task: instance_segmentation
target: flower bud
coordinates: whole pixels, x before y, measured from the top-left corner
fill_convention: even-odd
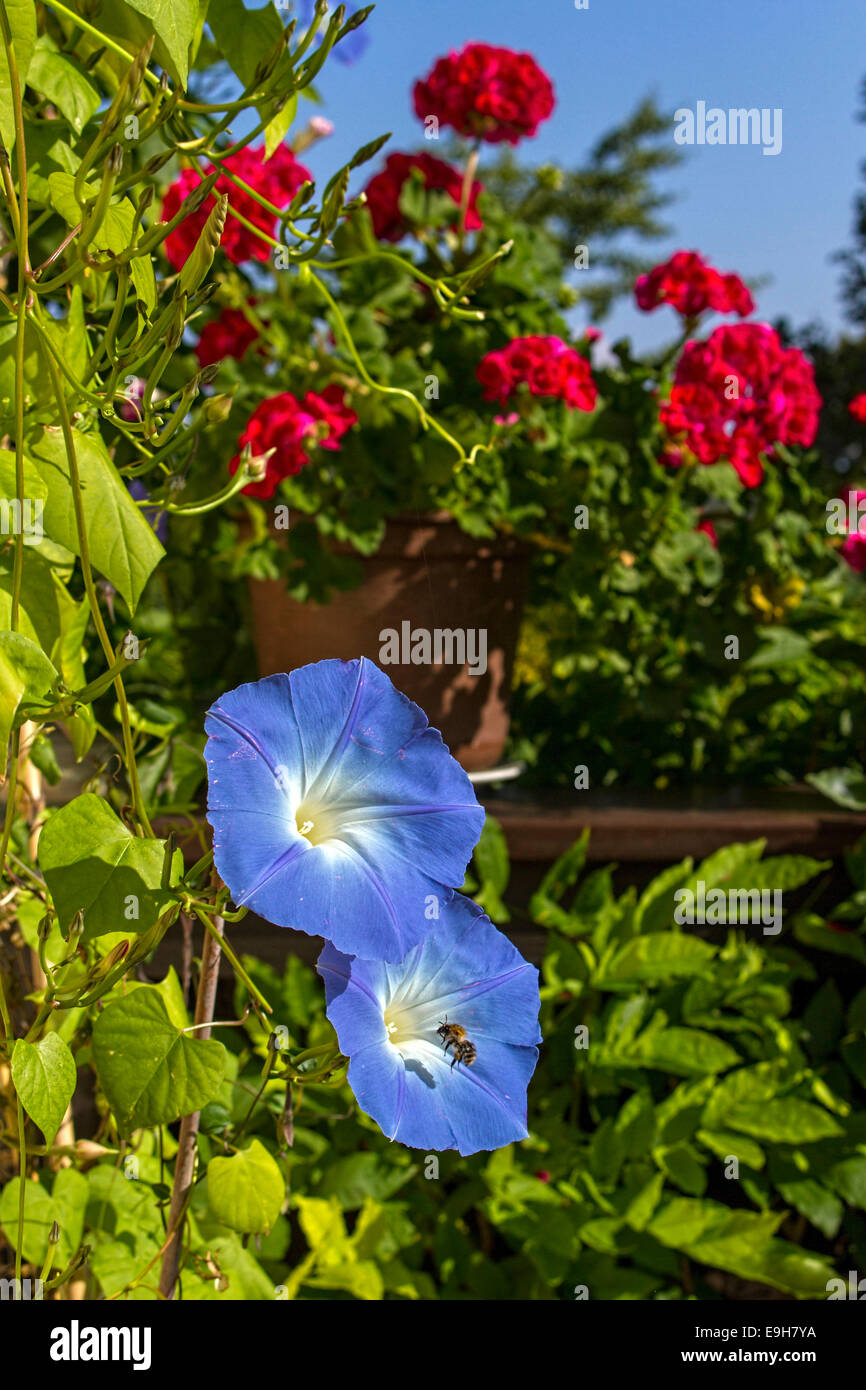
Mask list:
[[[228,418],[234,401],[230,394],[221,394],[208,399],[203,403],[201,412],[203,421],[208,424],[220,424]]]

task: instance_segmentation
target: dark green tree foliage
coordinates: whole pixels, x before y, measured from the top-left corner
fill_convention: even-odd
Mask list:
[[[659,216],[675,196],[658,188],[658,175],[679,163],[682,157],[670,139],[671,119],[649,98],[642,101],[625,121],[597,140],[583,166],[559,170],[551,165],[541,170],[521,163],[510,149],[505,149],[497,162],[483,169],[484,188],[497,196],[516,217],[545,230],[559,249],[566,265],[573,265],[577,247],[588,247],[588,276],[577,276],[582,298],[596,319],[604,316],[618,297],[632,292],[636,276],[651,264],[633,248],[669,235],[672,229]]]
[[[855,324],[866,324],[866,190],[861,190],[855,198],[854,247],[839,254],[838,259],[843,266],[842,291],[847,317]],[[861,85],[861,107],[857,119],[866,123],[866,78]],[[861,166],[861,174],[866,176],[866,161]]]

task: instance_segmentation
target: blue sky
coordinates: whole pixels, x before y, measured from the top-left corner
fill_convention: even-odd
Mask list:
[[[531,51],[552,78],[558,98],[555,114],[520,151],[527,160],[580,165],[598,136],[623,119],[640,98],[652,93],[664,110],[697,106],[783,108],[782,153],[769,158],[756,146],[708,146],[687,148],[685,163],[663,176],[663,186],[677,196],[668,213],[673,235],[659,244],[659,260],[680,246],[699,250],[721,269],[769,279],[758,295],[759,317],[789,316],[796,324],[819,318],[831,332],[843,328],[836,267],[829,255],[850,242],[859,163],[866,158],[866,126],[855,121],[860,79],[866,71],[866,9],[861,0],[668,0],[589,0],[588,10],[575,11],[574,0],[379,0],[367,25],[368,49],[353,67],[329,61],[320,81],[326,112],[337,128],[307,159],[317,174],[326,174],[370,137],[393,129],[392,149],[417,147],[422,132],[409,103],[412,84],[441,53],[474,39]],[[623,304],[606,327],[614,335],[628,331],[642,348],[660,344],[673,330],[673,313],[663,309],[648,317]]]

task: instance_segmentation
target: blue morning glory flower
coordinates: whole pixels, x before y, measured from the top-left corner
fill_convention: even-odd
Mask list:
[[[144,518],[152,528],[160,542],[165,544],[167,537],[167,513],[155,506],[142,508],[142,513]],[[143,501],[148,499],[150,495],[149,491],[145,484],[138,478],[131,478],[127,484],[128,491],[135,501]]]
[[[537,1060],[539,996],[538,973],[474,903],[458,894],[443,909],[433,931],[398,966],[348,957],[327,942],[317,966],[325,982],[328,1016],[335,1027],[342,1052],[350,1058],[348,1080],[361,1108],[372,1117],[388,1137],[411,1147],[431,1150],[456,1149],[464,1156],[526,1138],[526,1090]],[[456,1027],[472,1048],[462,1054],[443,1029]]]
[[[352,955],[398,962],[429,932],[441,904],[460,886],[485,819],[468,778],[421,711],[369,659],[327,660],[239,687],[221,696],[207,713],[208,818],[214,830],[214,861],[237,906],[245,905],[276,925],[322,935]]]

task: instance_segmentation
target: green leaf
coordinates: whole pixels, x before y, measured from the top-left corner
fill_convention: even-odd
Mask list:
[[[842,1135],[844,1131],[828,1113],[816,1105],[795,1097],[787,1097],[733,1107],[725,1112],[725,1124],[759,1139],[783,1143],[804,1144]]]
[[[208,1197],[211,1210],[218,1220],[235,1231],[252,1234],[267,1233],[275,1223],[286,1196],[285,1179],[276,1161],[260,1141],[254,1139],[247,1148],[228,1157],[215,1157],[209,1162],[207,1171]]]
[[[801,886],[816,876],[832,867],[832,860],[819,861],[804,855],[785,855],[768,858],[751,864],[741,873],[733,873],[725,882],[725,888],[729,891],[737,889],[758,890],[775,890],[784,891]]]
[[[711,1129],[697,1129],[696,1138],[722,1161],[726,1163],[732,1157],[748,1167],[758,1170],[764,1168],[765,1158],[760,1146],[741,1135],[735,1134],[719,1128]]]
[[[37,548],[25,547],[19,614],[21,632],[56,660],[63,633],[79,608],[61,581],[56,560],[49,559],[46,553],[48,546],[45,542]],[[12,557],[11,552],[0,549],[0,626],[8,630],[11,619]]]
[[[298,103],[298,94],[294,92],[265,128],[265,160],[269,159],[281,145],[296,116]]]
[[[796,916],[793,923],[794,936],[797,940],[812,947],[854,959],[866,966],[866,941],[852,929],[845,929],[841,925],[829,926],[812,914],[805,914]]]
[[[624,1220],[632,1229],[640,1231],[644,1229],[652,1217],[661,1198],[664,1187],[664,1174],[659,1173],[654,1176],[630,1203],[625,1212]]]
[[[479,889],[472,895],[494,922],[508,922],[509,913],[501,897],[507,887],[509,876],[509,857],[506,839],[500,824],[492,817],[487,815],[479,841],[474,852],[473,863],[480,880]]]
[[[189,67],[189,48],[195,39],[199,20],[199,8],[197,0],[126,0],[131,8],[149,20],[157,37],[161,40],[173,64],[182,87],[187,86]]]
[[[539,888],[530,900],[530,912],[537,923],[543,926],[553,926],[560,930],[567,930],[571,922],[570,914],[560,906],[559,901],[567,889],[574,884],[582,871],[586,861],[590,831],[586,829],[575,843],[551,867],[545,875]]]
[[[825,1175],[825,1179],[849,1205],[866,1210],[866,1156],[855,1155],[837,1162]]]
[[[658,982],[679,977],[691,977],[701,973],[715,955],[715,948],[697,938],[674,932],[657,932],[650,935],[633,938],[606,963],[601,976],[593,982],[597,988],[607,988],[633,982]]]
[[[843,1042],[840,1050],[846,1065],[862,1086],[866,1089],[866,1039],[860,1038]]]
[[[109,1161],[100,1162],[88,1171],[89,1197],[89,1225],[95,1230],[106,1232],[127,1242],[128,1250],[158,1236],[161,1245],[163,1229],[160,1210],[154,1202],[153,1184],[160,1180],[159,1158],[136,1154],[126,1154],[121,1168]]]
[[[693,868],[693,859],[687,858],[680,863],[670,866],[654,878],[641,895],[635,909],[634,926],[635,932],[653,933],[671,925],[675,907],[673,895],[675,890],[686,883]]]
[[[656,1117],[650,1093],[643,1091],[639,1091],[629,1098],[620,1110],[616,1120],[616,1128],[623,1140],[626,1157],[637,1158],[644,1157],[653,1143],[656,1126]]]
[[[858,889],[866,889],[866,835],[864,835],[851,847],[845,850],[844,855],[845,864],[850,877]]]
[[[323,1247],[336,1247],[347,1241],[347,1233],[340,1204],[335,1196],[325,1199],[304,1197],[299,1195],[293,1200],[298,1209],[301,1228],[312,1251],[318,1251]]]
[[[45,314],[44,331],[54,348],[56,354],[77,380],[83,379],[89,358],[89,350],[83,308],[83,294],[80,286],[74,286],[66,316],[55,318]],[[56,418],[56,406],[45,364],[45,349],[34,327],[26,322],[24,334],[23,377],[26,407],[33,416],[52,421]],[[0,326],[0,421],[13,422],[16,373],[16,327],[13,321]],[[33,499],[42,495],[42,485],[38,474],[25,459],[25,478],[24,497]],[[80,402],[75,389],[64,376],[62,385],[64,396],[72,411],[77,409]],[[16,495],[14,468],[10,473],[4,464],[3,485],[5,496],[12,497]]]
[[[28,159],[28,197],[35,204],[45,207],[50,204],[50,191],[48,177],[50,173],[64,171],[75,174],[81,160],[64,137],[72,135],[63,122],[46,120],[30,124],[27,131]]]
[[[807,774],[806,780],[827,798],[843,808],[858,811],[866,810],[866,776],[862,767],[836,767],[816,773]]]
[[[166,552],[121,480],[99,436],[74,431],[85,522],[92,564],[121,594],[133,613],[149,577]],[[55,429],[45,429],[30,440],[29,454],[47,490],[43,525],[50,536],[75,554],[80,553],[66,453],[61,432]]]
[[[129,199],[125,197],[110,204],[92,242],[92,249],[119,254],[131,247],[136,212]],[[75,194],[75,180],[73,175],[65,172],[50,173],[48,180],[50,203],[71,228],[82,222],[82,209]],[[156,306],[156,287],[152,261],[148,254],[134,257],[130,263],[130,270],[138,295],[151,311]],[[84,199],[94,199],[99,191],[95,185],[84,184]]]
[[[11,1071],[14,1087],[26,1112],[42,1131],[47,1145],[52,1145],[75,1090],[77,1074],[75,1062],[69,1047],[56,1033],[49,1033],[37,1043],[29,1043],[20,1038],[16,1040],[11,1059]]]
[[[88,1262],[105,1298],[112,1298],[133,1283],[137,1275],[152,1263],[157,1264],[162,1242],[152,1238],[136,1238],[134,1250],[126,1241],[114,1240],[102,1242],[92,1253]],[[139,1286],[123,1296],[123,1301],[154,1301],[157,1296],[149,1287]],[[184,1300],[189,1296],[184,1283]],[[148,1197],[152,1199],[150,1192],[146,1189]]]
[[[741,1058],[726,1042],[702,1030],[679,1027],[671,1027],[650,1035],[641,1035],[629,1051],[628,1062],[668,1071],[681,1076],[715,1074],[734,1066]]]
[[[151,985],[140,981],[125,981],[124,988],[128,991],[144,988],[157,990],[162,999],[169,1017],[173,1024],[181,1031],[190,1025],[190,1020],[184,999],[181,983],[173,966],[170,966],[164,978],[157,983]]]
[[[218,48],[229,65],[245,86],[252,85],[257,67],[274,47],[283,32],[283,25],[273,5],[269,3],[260,8],[248,9],[241,0],[209,0],[207,20]]]
[[[694,892],[699,881],[704,882],[707,889],[728,884],[739,871],[748,867],[749,873],[760,858],[766,845],[766,839],[760,839],[750,842],[743,842],[725,846],[708,857],[696,867],[690,886]]]
[[[396,1167],[386,1164],[379,1155],[367,1151],[338,1158],[327,1167],[315,1195],[323,1197],[338,1196],[343,1211],[359,1208],[367,1197],[383,1201],[394,1194],[409,1181],[417,1170],[414,1166],[408,1167]]]
[[[625,1144],[622,1136],[617,1130],[613,1117],[608,1117],[596,1126],[590,1143],[589,1158],[590,1171],[594,1177],[603,1183],[615,1183],[625,1157]]]
[[[218,1287],[215,1278],[194,1277],[192,1270],[188,1265],[182,1276],[183,1299],[187,1301],[222,1301],[235,1303],[239,1301],[271,1301],[274,1297],[274,1280],[267,1275],[250,1250],[245,1249],[238,1236],[227,1232],[223,1236],[209,1239],[206,1248],[195,1252],[199,1271],[206,1271],[206,1256],[210,1257],[220,1270],[227,1287]]]
[[[828,979],[813,995],[803,1014],[803,1022],[806,1032],[806,1043],[812,1061],[821,1061],[836,1048],[842,1029],[844,1001],[833,979]]]
[[[22,704],[42,700],[58,681],[58,674],[53,664],[36,644],[18,632],[4,631],[0,633],[0,743],[4,750],[12,730],[20,720],[19,711]]]
[[[659,1165],[677,1186],[690,1195],[702,1196],[707,1187],[707,1174],[696,1151],[687,1143],[681,1143],[670,1147],[657,1148],[653,1154]]]
[[[154,925],[171,896],[160,887],[166,846],[162,840],[135,837],[100,796],[85,792],[50,815],[40,837],[38,858],[62,926],[66,929],[78,911],[84,911],[84,937],[85,941],[112,931],[144,932]],[[175,850],[171,880],[176,884],[182,872],[182,853]]]
[[[812,1179],[804,1179],[796,1181],[776,1183],[778,1190],[784,1201],[792,1206],[804,1216],[829,1239],[834,1239],[837,1234],[844,1215],[844,1206],[835,1195],[820,1183]]]
[[[61,54],[54,40],[47,34],[42,34],[37,41],[28,73],[28,84],[52,103],[69,122],[76,134],[80,134],[84,126],[100,105],[100,95],[83,73],[68,56]]]
[[[744,664],[747,670],[756,670],[770,668],[774,670],[788,663],[797,662],[808,656],[811,650],[810,639],[804,634],[782,627],[766,627],[760,634],[760,644],[757,650]]]
[[[101,1085],[122,1133],[129,1135],[134,1129],[167,1124],[200,1109],[216,1096],[223,1079],[225,1068],[225,1048],[215,1040],[203,1040],[182,1033],[170,1019],[158,989],[142,988],[111,1004],[97,1016],[93,1030],[93,1056]]]
[[[798,1297],[826,1297],[828,1280],[834,1272],[830,1264],[783,1241],[772,1239],[784,1213],[758,1213],[731,1210],[724,1205],[704,1199],[678,1198],[664,1206],[648,1225],[647,1231],[664,1245],[681,1251],[701,1263],[766,1283]]]
[[[21,97],[23,101],[25,83],[37,37],[36,7],[33,0],[5,0],[5,9],[11,33],[16,60]],[[4,44],[0,41],[0,136],[9,152],[15,145],[16,131],[11,78]]]
[[[42,1177],[39,1181],[25,1180],[25,1207],[22,1249],[24,1259],[38,1268],[42,1267],[48,1248],[52,1224],[56,1221],[61,1232],[55,1259],[55,1270],[60,1270],[70,1261],[80,1245],[83,1236],[85,1211],[88,1195],[87,1179],[71,1167],[57,1172],[49,1192]],[[6,1184],[0,1198],[0,1222],[10,1247],[17,1248],[18,1230],[19,1177]]]
[[[655,1117],[659,1142],[670,1144],[682,1139],[690,1138],[694,1134],[702,1115],[709,1095],[719,1083],[711,1076],[695,1082],[685,1082],[678,1084],[668,1096],[655,1107]]]

